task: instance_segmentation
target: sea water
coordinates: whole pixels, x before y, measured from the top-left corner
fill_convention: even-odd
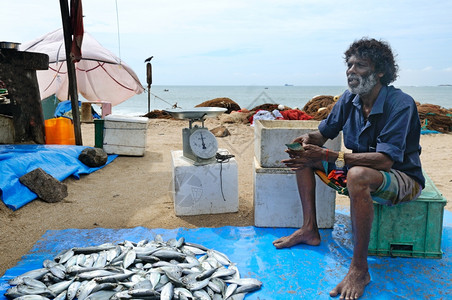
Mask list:
[[[113,113],[126,115],[137,116],[147,113],[149,108],[150,111],[155,110],[170,109],[174,107],[179,107],[185,109],[192,108],[201,103],[208,100],[225,97],[235,101],[240,107],[249,109],[265,103],[281,104],[289,107],[302,109],[306,103],[314,97],[320,95],[327,95],[334,96],[342,94],[346,88],[345,86],[151,86],[150,93],[146,91],[129,99],[113,108]],[[417,101],[423,104],[427,103],[439,105],[446,108],[450,108],[452,101],[452,86],[428,86],[424,87],[412,86],[407,86],[403,87],[398,87],[413,97]]]

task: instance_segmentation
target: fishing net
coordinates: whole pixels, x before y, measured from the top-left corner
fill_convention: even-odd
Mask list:
[[[314,120],[319,120],[319,121],[324,119],[328,116],[337,100],[340,97],[336,96],[321,95],[313,98],[303,107],[303,111],[307,113],[308,115],[312,116]]]
[[[263,110],[272,111],[276,109],[278,109],[278,104],[269,103],[265,103],[257,106],[251,109],[250,110],[250,111],[254,111]]]
[[[238,111],[241,109],[239,105],[235,102],[229,98],[222,97],[224,98],[217,98],[209,100],[195,106],[196,107],[216,107],[225,108],[227,109],[226,114],[230,114],[233,111]]]
[[[421,125],[423,130],[434,130],[443,133],[447,133],[452,131],[452,109],[447,109],[442,107],[438,105],[430,104],[424,104],[416,103],[420,120],[421,120]]]

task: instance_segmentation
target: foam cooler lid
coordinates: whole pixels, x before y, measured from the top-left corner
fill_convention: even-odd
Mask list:
[[[146,117],[137,117],[122,115],[109,115],[105,117],[105,121],[127,122],[142,123],[147,123],[149,119]]]

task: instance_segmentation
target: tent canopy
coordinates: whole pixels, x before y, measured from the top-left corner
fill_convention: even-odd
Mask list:
[[[79,62],[75,63],[78,92],[86,99],[90,101],[106,101],[111,102],[113,106],[119,104],[133,96],[144,91],[143,87],[134,71],[110,51],[102,46],[87,32],[85,32],[82,47],[82,58]],[[68,100],[68,77],[67,72],[63,30],[59,29],[34,40],[23,44],[20,49],[23,51],[44,53],[49,55],[49,70],[37,71],[38,82],[42,100],[54,94],[61,100]]]

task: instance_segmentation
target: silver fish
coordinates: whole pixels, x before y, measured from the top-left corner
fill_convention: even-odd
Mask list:
[[[160,297],[161,300],[170,300],[173,298],[174,292],[174,287],[172,283],[170,281],[163,286]]]
[[[81,284],[81,282],[79,281],[73,281],[69,286],[67,290],[67,300],[71,300],[75,298],[77,292]]]
[[[67,291],[66,290],[62,292],[53,299],[55,300],[65,300],[67,295]]]
[[[52,260],[43,261],[44,268],[33,270],[18,276],[8,281],[15,286],[8,289],[5,295],[9,298],[18,298],[28,296],[30,300],[57,299],[77,300],[130,299],[167,299],[186,300],[219,299],[242,300],[246,293],[260,289],[262,284],[259,280],[251,278],[241,278],[237,266],[223,253],[213,249],[209,249],[201,245],[187,243],[183,237],[177,239],[171,239],[165,242],[162,236],[158,235],[152,240],[142,240],[137,243],[127,240],[115,245],[108,243],[99,246],[83,247],[76,247],[60,253]]]
[[[12,279],[11,279],[7,282],[11,285],[17,285],[21,283],[23,283],[23,279],[26,277],[28,277],[34,279],[39,279],[49,272],[50,271],[46,268],[40,268],[42,269],[37,269],[29,271]]]
[[[174,290],[174,296],[177,297],[182,298],[180,297],[185,297],[185,299],[193,299],[194,297],[193,295],[188,289],[180,287],[175,287]]]
[[[92,280],[90,281],[82,287],[80,287],[78,292],[77,299],[78,300],[84,300],[91,294],[93,290],[98,284],[96,281]]]
[[[85,254],[89,254],[98,252],[115,248],[117,246],[110,243],[106,243],[98,246],[86,247],[78,247],[72,248],[75,254],[81,254],[79,253]]]
[[[47,286],[42,282],[36,279],[31,278],[29,277],[25,277],[23,280],[23,284],[30,286],[37,287],[46,288]]]
[[[67,289],[74,280],[75,279],[72,279],[70,280],[59,282],[49,286],[48,289],[55,295],[57,295]]]
[[[186,285],[187,287],[190,291],[194,291],[202,289],[207,286],[209,282],[209,278],[207,278],[201,281],[194,281],[190,282]]]
[[[231,262],[228,257],[224,254],[220,252],[213,249],[211,249],[207,251],[207,253],[210,257],[211,256],[217,260],[220,264],[225,265],[229,265]]]
[[[134,249],[129,249],[131,250],[128,250],[124,257],[123,264],[123,268],[127,269],[129,266],[133,264],[136,258],[136,253]]]
[[[110,299],[116,292],[117,291],[107,290],[101,290],[99,291],[98,291],[89,295],[85,300],[101,300]]]
[[[48,298],[43,296],[37,295],[25,295],[21,296],[17,298],[14,299],[21,300],[51,300]]]
[[[74,251],[71,249],[65,251],[59,255],[58,255],[53,259],[56,261],[61,264],[63,264],[69,260],[70,258],[74,256]]]
[[[236,290],[238,285],[234,283],[230,284],[229,284],[226,289],[224,296],[224,299],[228,299],[235,291]]]
[[[193,294],[195,298],[195,299],[200,300],[211,300],[211,298],[207,292],[203,290],[196,290]]]

